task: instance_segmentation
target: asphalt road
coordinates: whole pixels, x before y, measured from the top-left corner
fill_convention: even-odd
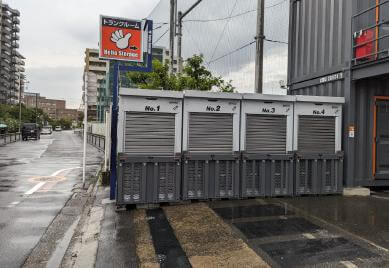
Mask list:
[[[63,131],[43,136],[38,141],[32,140],[25,142],[19,142],[0,147],[0,267],[18,267],[22,266],[29,254],[37,244],[50,224],[72,195],[72,190],[74,185],[81,182],[82,150],[82,140],[71,131]],[[88,145],[88,152],[87,165],[90,170],[101,162],[103,156],[94,148]]]

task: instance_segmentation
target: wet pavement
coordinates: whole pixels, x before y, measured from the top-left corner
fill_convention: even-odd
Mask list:
[[[55,132],[51,135],[41,137],[41,141],[30,140],[26,142],[19,142],[0,147],[0,267],[18,267],[22,266],[29,254],[38,243],[51,223],[73,194],[74,185],[81,182],[82,146],[81,139],[70,131]],[[96,149],[88,146],[88,172],[96,168],[101,162],[101,155]],[[50,242],[55,244],[56,240]]]
[[[158,209],[134,209],[127,211],[115,211],[114,204],[105,205],[105,212],[108,217],[103,220],[102,233],[109,231],[109,236],[104,235],[100,242],[96,267],[118,267],[121,263],[115,262],[115,266],[109,264],[116,260],[139,267],[349,267],[389,267],[388,230],[389,217],[387,208],[389,204],[389,194],[381,193],[371,197],[346,197],[338,196],[237,200],[162,206]],[[116,253],[112,251],[105,253],[107,243],[116,248],[125,244],[128,251],[121,250]]]

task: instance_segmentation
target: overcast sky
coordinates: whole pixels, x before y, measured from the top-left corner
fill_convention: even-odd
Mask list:
[[[111,0],[107,1],[99,0],[2,0],[21,12],[20,39],[20,53],[26,57],[26,74],[29,81],[28,91],[41,93],[41,95],[52,98],[66,99],[68,108],[78,108],[81,100],[81,90],[85,48],[97,48],[99,29],[98,19],[100,14],[137,19],[145,18],[160,0]]]

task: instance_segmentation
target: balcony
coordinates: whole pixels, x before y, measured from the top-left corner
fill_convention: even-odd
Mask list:
[[[3,17],[2,21],[1,22],[2,25],[10,28],[12,27],[12,24],[10,20]]]
[[[20,32],[20,28],[18,26],[15,25],[12,27],[12,31],[15,32]]]
[[[381,3],[363,9],[352,17],[352,22],[353,58],[352,62],[354,66],[370,63],[370,64],[389,59],[389,1],[381,1]],[[367,5],[367,1],[362,3]]]
[[[12,19],[13,24],[20,24],[20,21],[17,16],[13,16]]]
[[[15,48],[19,48],[19,44],[16,42],[12,42],[12,47]]]
[[[20,40],[20,38],[17,34],[13,34],[12,36],[12,40]]]

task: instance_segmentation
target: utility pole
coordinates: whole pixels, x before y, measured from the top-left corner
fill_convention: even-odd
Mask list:
[[[178,13],[178,34],[177,32],[178,38],[178,43],[177,47],[178,57],[178,73],[182,73],[183,69],[182,47],[182,28],[183,18],[191,12],[196,6],[202,2],[202,0],[199,0],[196,2],[186,11],[184,13],[180,11]]]
[[[264,4],[265,0],[258,0],[257,15],[257,20],[256,43],[256,49],[255,72],[255,93],[263,93],[263,62],[264,36]]]
[[[170,0],[170,37],[169,41],[170,41],[169,51],[170,55],[169,72],[171,74],[173,73],[174,57],[174,48],[175,34],[176,20],[177,0]]]

